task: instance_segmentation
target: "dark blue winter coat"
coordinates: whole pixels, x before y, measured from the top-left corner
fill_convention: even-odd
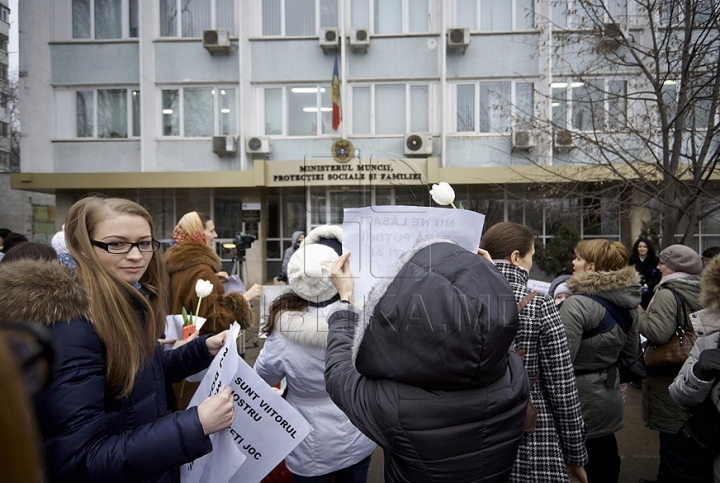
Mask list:
[[[179,482],[179,467],[212,451],[210,438],[205,436],[195,408],[168,414],[165,398],[165,381],[176,382],[207,367],[212,360],[203,337],[175,350],[164,352],[157,344],[151,364],[147,364],[138,371],[130,396],[119,398],[117,392],[105,389],[106,351],[96,332],[84,316],[88,307],[83,290],[63,266],[55,262],[23,261],[5,264],[0,269],[2,273],[3,296],[0,302],[0,317],[39,322],[50,327],[57,346],[55,376],[50,385],[36,396],[34,402],[42,438],[48,479],[52,482],[92,483],[137,482]]]

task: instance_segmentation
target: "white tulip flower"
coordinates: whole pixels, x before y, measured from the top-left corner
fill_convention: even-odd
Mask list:
[[[207,297],[211,294],[214,287],[212,283],[208,280],[198,279],[195,286],[196,293],[199,298]]]
[[[455,193],[452,187],[446,182],[441,182],[438,184],[434,184],[430,191],[433,201],[438,204],[443,206],[450,205],[455,209],[454,201],[455,197]]]

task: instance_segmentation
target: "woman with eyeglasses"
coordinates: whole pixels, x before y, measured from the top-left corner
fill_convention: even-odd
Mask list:
[[[167,273],[159,255],[151,216],[140,205],[124,199],[88,197],[71,206],[66,222],[66,235],[69,251],[76,261],[75,276],[57,261],[26,260],[1,264],[2,283],[6,289],[0,301],[0,321],[13,320],[35,321],[49,327],[57,345],[54,379],[34,399],[43,445],[48,481],[53,482],[164,482],[179,481],[179,467],[212,451],[209,435],[230,426],[234,418],[232,394],[228,387],[189,410],[170,413],[166,410],[165,381],[176,382],[207,367],[224,342],[228,332],[200,337],[174,350],[164,352],[157,342],[164,330],[167,302]]]

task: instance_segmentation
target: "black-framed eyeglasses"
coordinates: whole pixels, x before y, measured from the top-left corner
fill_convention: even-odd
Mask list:
[[[160,249],[160,242],[154,239],[145,241],[142,241],[134,243],[128,242],[116,242],[106,243],[94,240],[90,240],[93,245],[103,249],[111,254],[127,254],[136,246],[140,252],[154,252]]]

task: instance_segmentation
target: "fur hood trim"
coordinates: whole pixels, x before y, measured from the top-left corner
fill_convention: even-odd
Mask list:
[[[361,325],[356,326],[352,351],[352,361],[355,366],[359,349],[367,328],[373,316],[375,308],[386,292],[388,288],[405,264],[409,261],[419,252],[423,249],[433,244],[440,243],[447,243],[458,244],[452,240],[435,238],[436,239],[428,239],[419,243],[400,257],[396,265],[386,273],[380,281],[372,287],[365,300],[359,304],[363,307],[363,316],[361,320]]]
[[[322,238],[333,238],[342,243],[343,238],[342,233],[342,228],[337,225],[323,225],[315,228],[305,237],[300,246],[317,243]]]
[[[639,284],[640,276],[634,267],[626,267],[616,271],[601,271],[587,272],[573,276],[567,280],[567,286],[573,294],[592,295],[611,291],[619,289],[629,288]]]
[[[75,279],[72,273],[57,261],[23,259],[0,264],[0,322],[34,322],[49,326],[57,322],[84,318],[89,319],[89,303],[85,290]]]
[[[708,264],[702,274],[701,283],[700,304],[709,310],[715,310],[720,309],[720,257],[715,256]]]
[[[309,310],[305,312],[285,312],[281,313],[277,329],[286,338],[292,342],[302,346],[320,349],[325,349],[327,345],[328,325],[326,317],[316,310]]]
[[[191,267],[203,264],[210,266],[214,272],[219,272],[222,268],[222,264],[217,254],[209,246],[191,241],[187,241],[170,247],[165,254],[165,260],[169,274],[173,274]]]

